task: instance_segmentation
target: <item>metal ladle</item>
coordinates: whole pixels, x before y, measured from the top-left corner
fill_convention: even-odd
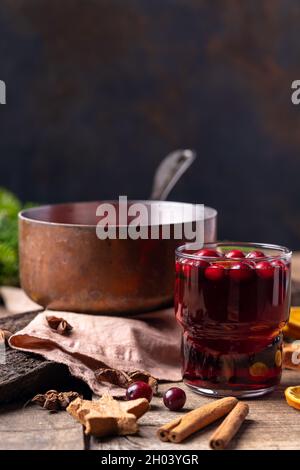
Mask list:
[[[157,168],[154,178],[150,200],[165,200],[178,181],[194,161],[196,157],[196,152],[189,149],[179,149],[167,155]]]

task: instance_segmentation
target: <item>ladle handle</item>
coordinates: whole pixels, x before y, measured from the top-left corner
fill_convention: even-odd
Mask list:
[[[179,149],[168,154],[158,167],[154,177],[153,186],[150,198],[152,200],[165,200],[175,185],[184,173],[194,161],[196,157],[196,152],[189,149]]]

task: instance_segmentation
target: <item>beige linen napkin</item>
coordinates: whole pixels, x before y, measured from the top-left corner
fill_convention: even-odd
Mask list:
[[[0,295],[4,303],[5,308],[8,312],[12,314],[23,313],[25,312],[43,310],[43,307],[42,307],[30,299],[25,293],[22,289],[16,287],[2,286],[0,288]]]
[[[180,330],[176,323],[173,309],[166,309],[133,317],[100,316],[62,312],[45,311],[38,314],[24,329],[13,335],[10,339],[10,346],[17,349],[37,353],[48,359],[67,365],[71,374],[85,381],[96,394],[101,394],[107,389],[108,385],[104,383],[97,383],[93,372],[100,367],[108,367],[131,371],[138,369],[145,370],[160,380],[177,381],[181,380],[180,363]],[[52,315],[64,318],[73,328],[69,336],[61,335],[49,327],[46,317]],[[124,395],[124,390],[113,386],[109,386],[111,393],[116,396]]]

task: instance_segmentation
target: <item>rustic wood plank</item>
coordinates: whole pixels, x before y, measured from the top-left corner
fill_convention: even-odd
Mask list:
[[[284,390],[287,386],[300,384],[300,372],[286,370],[283,374],[282,382],[277,391],[270,395],[259,399],[245,400],[249,403],[250,409],[249,416],[231,444],[230,449],[264,449],[269,450],[300,449],[300,412],[288,406],[283,395]],[[168,422],[177,417],[178,413],[169,411],[163,406],[161,398],[155,397],[152,402],[151,410],[140,419],[140,431],[136,436],[116,437],[99,440],[91,437],[90,446],[91,450],[109,450],[113,449],[124,450],[136,450],[140,449],[151,450],[201,450],[208,449],[208,442],[210,436],[217,425],[216,423],[199,432],[181,444],[163,443],[156,438],[156,431],[159,426]],[[181,383],[180,385],[187,392],[187,406],[185,412],[212,400],[197,394]],[[164,384],[159,387],[162,392],[173,384]]]
[[[13,400],[31,398],[34,394],[43,392],[49,389],[71,389],[78,390],[85,395],[89,395],[89,388],[81,381],[71,376],[66,365],[56,363],[52,361],[45,360],[40,356],[11,349],[7,347],[5,351],[5,363],[0,365],[0,404],[13,401]],[[2,318],[0,318],[0,327],[13,332],[20,330],[34,318],[37,312],[28,312],[23,314],[17,314]]]
[[[24,408],[22,404],[15,404],[0,409],[0,450],[84,450],[84,443],[82,426],[71,418],[69,414],[65,412],[61,412],[53,414],[37,406],[29,406]]]
[[[29,311],[24,313],[18,314],[12,314],[6,315],[2,318],[0,318],[0,328],[2,328],[7,329],[13,333],[23,328],[36,316],[37,312],[35,311]]]
[[[48,361],[37,355],[14,350],[7,348],[6,353],[6,364],[0,364],[0,402],[2,406],[0,410],[0,449],[8,450],[13,449],[28,450],[26,449],[59,450],[81,450],[85,448],[85,442],[81,425],[73,420],[67,413],[63,412],[53,414],[36,406],[23,407],[26,398],[31,398],[34,394],[43,392],[49,389],[68,390],[77,390],[87,398],[90,398],[90,390],[83,382],[71,376],[66,366]],[[24,314],[11,315],[0,319],[0,328],[4,328],[13,332],[21,329],[34,318],[37,312],[28,312]],[[6,402],[10,402],[17,399],[23,399],[19,403],[8,405],[2,405]]]

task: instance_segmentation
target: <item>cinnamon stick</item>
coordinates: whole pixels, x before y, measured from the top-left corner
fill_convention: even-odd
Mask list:
[[[210,440],[210,447],[215,450],[222,450],[226,448],[228,444],[237,432],[248,414],[249,410],[249,406],[245,403],[239,401],[236,406],[232,410],[213,434]]]
[[[228,413],[235,407],[238,401],[235,397],[226,397],[209,403],[188,413],[181,417],[170,422],[158,429],[157,434],[160,440],[165,441],[170,441],[176,443],[180,443],[191,435]]]
[[[170,422],[159,428],[157,432],[157,435],[161,441],[165,442],[169,441],[169,432],[178,425],[180,424],[182,418],[180,417],[181,418],[177,418]]]

